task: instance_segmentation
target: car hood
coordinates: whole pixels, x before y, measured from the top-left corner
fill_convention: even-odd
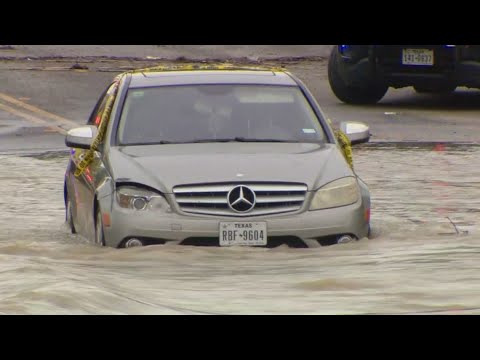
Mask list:
[[[202,144],[184,144],[112,147],[107,155],[107,166],[116,182],[131,182],[140,183],[155,188],[164,193],[172,193],[172,189],[177,185],[228,182],[293,182],[306,184],[309,191],[318,189],[325,184],[339,178],[354,175],[337,146],[332,144],[286,143],[204,143]]]

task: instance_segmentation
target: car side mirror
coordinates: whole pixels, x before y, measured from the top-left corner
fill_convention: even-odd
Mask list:
[[[80,127],[69,130],[66,136],[65,141],[66,146],[71,148],[90,149],[93,142],[98,133],[97,127],[92,125],[88,125]]]
[[[340,125],[340,129],[349,139],[352,145],[369,142],[370,137],[370,130],[369,126],[363,123],[359,122],[342,122]]]

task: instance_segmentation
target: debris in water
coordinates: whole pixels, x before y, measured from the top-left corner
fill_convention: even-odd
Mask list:
[[[460,233],[457,227],[452,220],[448,217],[447,218],[455,229],[456,233],[459,234],[460,234]],[[467,233],[468,235],[468,231],[462,231],[462,234],[466,235]]]

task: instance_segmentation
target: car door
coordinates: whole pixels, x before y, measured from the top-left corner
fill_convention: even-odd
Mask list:
[[[100,151],[95,151],[93,161],[76,177],[75,174],[79,164],[89,151],[89,150],[74,148],[71,153],[71,167],[69,173],[70,187],[68,189],[72,203],[72,209],[75,220],[75,225],[78,232],[88,238],[92,238],[92,227],[94,230],[94,221],[93,206],[96,187],[99,182],[98,176],[102,176],[105,172],[100,170],[104,168]],[[114,83],[109,85],[99,99],[88,120],[87,125],[93,125],[98,128],[100,126],[108,101],[114,101],[113,91],[118,84]],[[109,121],[108,115],[103,121]]]

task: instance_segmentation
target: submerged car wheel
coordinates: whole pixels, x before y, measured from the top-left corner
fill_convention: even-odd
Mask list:
[[[101,211],[98,208],[96,212],[95,231],[95,244],[101,246],[105,246],[104,232],[103,229],[103,223]]]
[[[77,232],[74,225],[73,215],[72,211],[72,207],[70,199],[69,199],[67,195],[66,212],[66,222],[72,234],[76,234]]]
[[[335,48],[331,54],[328,65],[328,77],[330,86],[333,92],[338,99],[345,103],[358,105],[365,104],[374,104],[384,97],[388,90],[388,86],[372,82],[361,87],[356,87],[347,85],[340,75],[338,68],[338,62],[343,60],[338,57],[338,49]]]

